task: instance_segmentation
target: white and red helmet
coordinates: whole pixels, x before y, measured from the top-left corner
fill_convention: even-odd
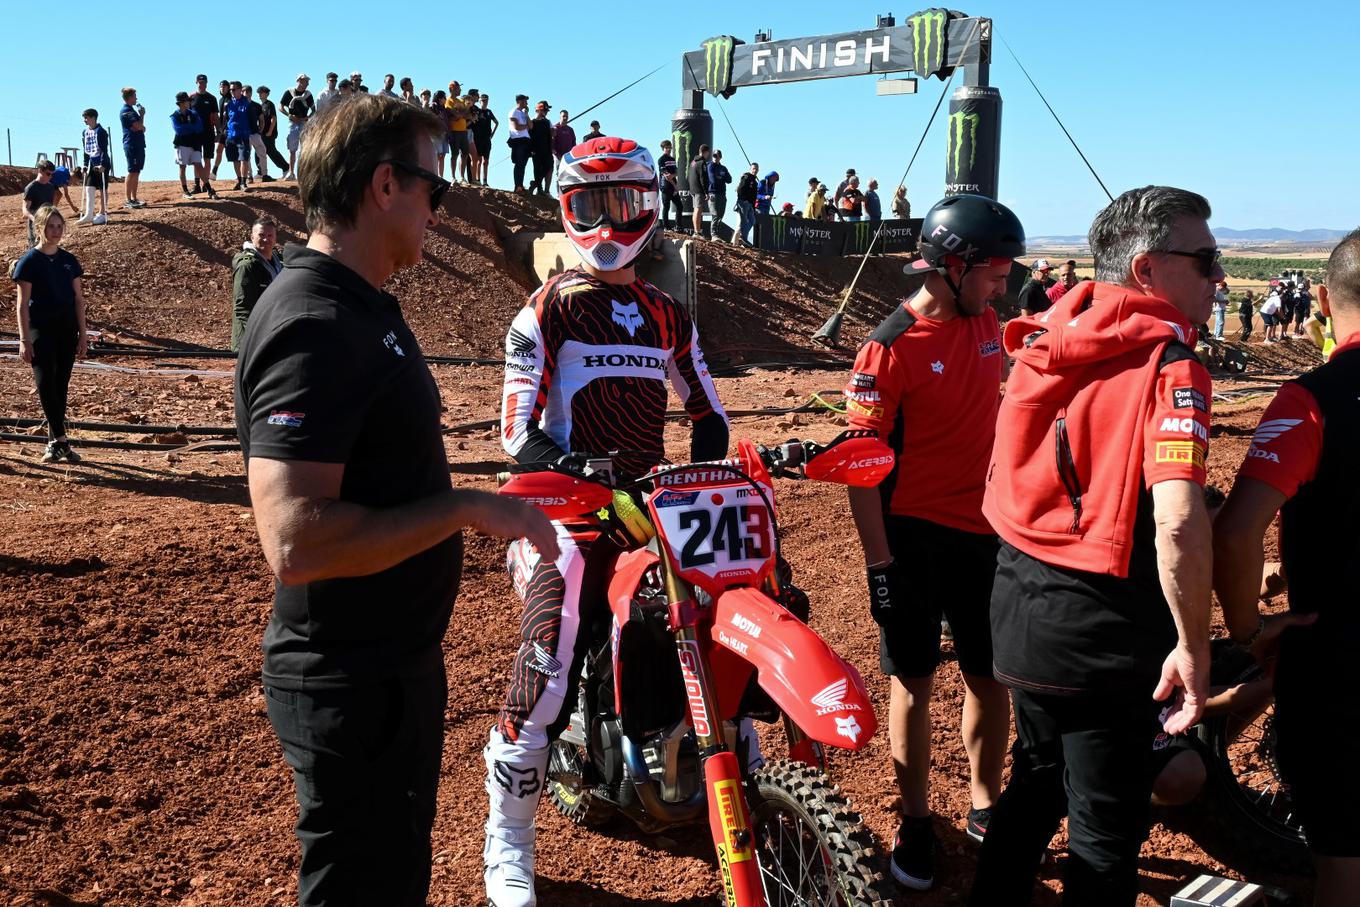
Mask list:
[[[557,182],[564,229],[584,262],[601,271],[617,270],[630,264],[646,245],[658,225],[659,186],[652,156],[648,150],[632,140],[614,137],[601,137],[577,145],[561,158]]]

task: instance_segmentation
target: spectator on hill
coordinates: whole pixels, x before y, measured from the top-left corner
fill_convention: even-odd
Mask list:
[[[227,136],[227,107],[232,99],[231,86],[231,80],[222,79],[219,84],[217,105],[220,115],[216,123],[216,147],[211,170],[213,179],[218,178],[218,173],[225,151]]]
[[[805,204],[804,217],[811,220],[821,220],[828,203],[827,195],[828,187],[814,178],[810,183],[810,189]]]
[[[484,186],[489,185],[489,161],[494,137],[499,125],[498,119],[489,107],[489,96],[483,92],[479,99],[478,117],[473,126],[473,138],[480,165],[479,172],[475,175],[479,183]]]
[[[1246,343],[1253,330],[1254,293],[1250,290],[1246,290],[1239,306],[1239,317],[1241,325],[1241,331],[1240,340]]]
[[[688,186],[691,198],[693,231],[696,238],[703,238],[703,216],[708,204],[709,184],[708,164],[711,158],[710,146],[701,143],[697,154],[689,164],[688,175]]]
[[[554,159],[554,174],[560,163],[562,156],[571,150],[578,143],[574,130],[569,124],[569,115],[567,110],[563,109],[559,115],[559,123],[553,126],[552,142]]]
[[[756,210],[760,213],[770,214],[772,201],[777,191],[777,183],[780,178],[779,172],[771,170],[757,183],[756,200]]]
[[[1294,318],[1294,334],[1298,337],[1304,336],[1304,330],[1303,325],[1312,313],[1312,298],[1305,280],[1295,291]]]
[[[850,185],[852,179],[856,177],[856,172],[854,168],[848,168],[845,173],[845,178],[839,183],[832,199],[834,208],[839,212],[841,199]]]
[[[86,355],[86,305],[81,286],[82,268],[76,257],[60,247],[66,225],[64,216],[50,204],[39,208],[34,217],[34,223],[39,239],[16,263],[10,274],[17,285],[17,313],[20,358],[32,366],[38,395],[48,429],[49,441],[42,457],[44,464],[58,461],[79,462],[81,457],[72,450],[66,432],[66,414],[68,390],[75,359]]]
[[[254,158],[256,170],[252,170],[248,156],[246,169],[249,183],[254,181],[253,173],[258,173],[259,179],[264,182],[274,181],[267,173],[267,148],[260,130],[263,117],[263,106],[253,98],[253,87],[245,84],[241,90],[249,105],[249,122],[250,128],[249,143]]]
[[[1031,276],[1022,287],[1019,296],[1020,315],[1026,316],[1039,314],[1047,310],[1052,304],[1047,295],[1048,288],[1054,285],[1055,281],[1049,277],[1052,267],[1048,259],[1036,259],[1031,266]]]
[[[84,215],[75,223],[85,225],[104,225],[107,221],[107,186],[110,156],[110,138],[107,130],[98,123],[98,111],[93,108],[87,108],[82,115],[86,125],[82,135],[84,170],[84,186],[85,204]]]
[[[277,223],[270,216],[262,216],[252,224],[250,237],[232,260],[233,284],[233,304],[230,349],[234,352],[239,350],[240,341],[251,314],[263,293],[282,270],[283,263],[277,248]]]
[[[1226,312],[1228,304],[1228,286],[1225,279],[1216,283],[1215,296],[1213,307],[1213,338],[1220,340],[1224,339]]]
[[[1282,302],[1279,287],[1272,287],[1271,293],[1261,305],[1258,311],[1260,315],[1265,329],[1263,343],[1274,343],[1278,341],[1277,333]]]
[[[735,245],[751,245],[751,231],[756,222],[756,205],[758,201],[759,167],[758,163],[752,161],[748,170],[738,179],[736,193],[736,205],[739,221],[738,229],[734,232],[731,242]]]
[[[526,165],[531,157],[530,126],[531,119],[528,110],[528,96],[524,94],[516,94],[516,107],[508,113],[509,129],[507,143],[510,149],[513,169],[513,189],[515,193],[522,194],[526,191],[524,183]]]
[[[44,205],[55,205],[57,189],[53,184],[52,179],[56,169],[53,161],[45,160],[38,165],[35,178],[24,189],[22,195],[22,210],[27,229],[28,249],[38,245],[38,232],[35,226],[35,216]]]
[[[548,184],[552,176],[552,130],[547,115],[551,107],[544,99],[535,106],[535,117],[530,123],[530,149],[533,162],[533,180],[531,192],[551,197],[551,192]]]
[[[337,100],[352,96],[357,93],[353,86],[353,83],[348,79],[342,79],[338,84],[336,98]]]
[[[863,193],[859,190],[859,178],[855,176],[849,179],[848,183],[840,195],[839,202],[839,213],[842,219],[849,222],[857,222],[863,219]]]
[[[234,187],[238,191],[249,192],[248,180],[250,173],[250,138],[251,134],[250,119],[251,114],[250,101],[244,96],[242,82],[233,80],[230,84],[231,99],[226,106],[223,118],[226,122],[225,131],[225,152],[227,160],[231,163],[237,175],[237,180]]]
[[[656,159],[658,171],[660,173],[666,162],[675,162],[672,152],[672,143],[669,139],[664,139],[659,142],[660,153]]]
[[[864,194],[864,218],[874,223],[882,220],[881,200],[878,194],[878,183],[876,179],[870,179],[868,189]]]
[[[429,109],[430,104],[432,99],[431,90],[427,88],[420,92],[418,104],[422,109]]]
[[[388,98],[362,96],[331,107],[310,126],[299,188],[310,236],[306,248],[290,247],[286,267],[252,313],[236,369],[235,414],[261,546],[278,583],[263,647],[264,695],[268,716],[293,772],[299,809],[296,831],[301,847],[297,899],[300,904],[423,905],[427,900],[448,688],[441,649],[463,564],[461,530],[474,526],[502,536],[527,538],[545,558],[559,555],[551,525],[541,513],[509,498],[451,486],[440,430],[440,394],[396,298],[379,290],[397,270],[420,262],[424,229],[437,225],[445,181],[426,175],[434,165],[433,141],[445,127],[429,114]],[[401,606],[376,612],[377,601],[401,601]]]
[[[325,109],[327,105],[337,98],[339,94],[338,87],[338,74],[334,72],[327,72],[326,79],[327,87],[316,98],[316,112],[320,112]]]
[[[589,123],[591,131],[584,135],[581,141],[587,141],[604,137],[604,134],[601,132],[599,120],[593,120]]]
[[[684,230],[683,223],[683,206],[679,196],[678,177],[678,170],[675,160],[671,159],[660,165],[660,187],[661,205],[660,220],[662,230],[671,229],[679,231]],[[675,213],[674,223],[668,222],[668,216],[673,205]]]
[[[708,205],[711,221],[712,238],[717,239],[717,225],[722,222],[726,209],[726,198],[727,186],[733,181],[730,172],[722,162],[722,154],[720,150],[714,150],[707,168],[708,184],[709,188]]]
[[[199,149],[201,153],[203,167],[202,178],[197,175],[192,192],[196,194],[211,186],[211,182],[207,175],[213,159],[214,142],[219,118],[219,106],[216,98],[208,89],[208,77],[204,74],[199,74],[196,78],[196,91],[190,95],[191,108],[199,118],[202,131],[200,135]]]
[[[388,72],[383,79],[383,87],[379,90],[378,94],[382,96],[397,99],[401,99],[395,90],[396,78],[394,74]]]
[[[467,144],[466,153],[466,178],[468,183],[472,185],[480,185],[479,174],[482,168],[482,158],[478,150],[476,139],[476,130],[481,114],[478,104],[480,97],[477,89],[470,89],[464,97],[468,106],[467,127],[465,138]]]
[[[417,106],[423,106],[415,91],[413,82],[410,77],[402,77],[398,84],[400,91],[400,99],[407,103]]]
[[[257,90],[261,109],[260,122],[262,140],[266,149],[267,160],[273,162],[286,177],[290,170],[288,160],[277,150],[276,143],[278,132],[278,118],[276,105],[270,98],[271,91],[268,86],[261,85]],[[267,179],[267,166],[261,160],[260,169],[262,179]]]
[[[427,109],[446,125],[441,139],[435,142],[436,158],[438,166],[436,171],[441,178],[444,176],[444,167],[446,158],[450,152],[450,134],[447,127],[448,121],[448,112],[445,106],[446,94],[443,90],[439,90],[434,93]]]
[[[891,207],[891,211],[894,218],[905,219],[910,219],[911,213],[911,208],[910,203],[907,197],[907,187],[904,185],[899,185],[895,191]]]
[[[138,196],[139,176],[145,164],[145,138],[144,107],[138,103],[136,88],[126,87],[122,91],[123,106],[120,112],[123,148],[127,165],[127,175],[125,183],[125,199],[124,208],[135,209],[145,206]]]
[[[296,180],[297,176],[301,134],[309,119],[318,112],[320,106],[309,90],[310,78],[305,72],[297,75],[295,88],[285,91],[280,100],[280,105],[290,124],[285,145],[289,152],[289,160],[285,179]],[[342,93],[336,88],[327,100],[327,104]],[[334,86],[333,73],[327,73],[328,86]]]
[[[1058,279],[1053,285],[1048,287],[1046,291],[1050,304],[1056,303],[1069,290],[1078,283],[1075,260],[1069,259],[1058,268]]]
[[[184,198],[189,199],[202,187],[206,187],[206,193],[215,200],[218,196],[211,184],[203,158],[201,140],[203,129],[202,121],[192,106],[192,96],[182,91],[176,95],[176,110],[171,115],[173,134],[173,144]],[[192,192],[187,185],[186,170],[192,166],[195,176],[195,187]]]
[[[448,119],[450,135],[450,180],[457,183],[461,171],[465,180],[469,169],[467,160],[468,152],[467,132],[468,124],[468,103],[463,99],[460,82],[453,80],[448,85],[448,95],[445,103]]]
[[[353,92],[357,94],[365,94],[369,93],[369,88],[363,82],[362,73],[355,71],[350,74],[349,81]]]

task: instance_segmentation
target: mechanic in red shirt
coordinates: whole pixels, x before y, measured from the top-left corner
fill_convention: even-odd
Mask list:
[[[1360,829],[1353,820],[1360,807],[1360,790],[1351,779],[1360,760],[1360,706],[1346,692],[1354,687],[1354,657],[1360,646],[1360,616],[1352,571],[1360,555],[1360,486],[1355,481],[1355,464],[1360,461],[1360,232],[1347,235],[1328,258],[1326,295],[1340,342],[1328,362],[1281,388],[1259,423],[1233,489],[1215,525],[1215,584],[1231,636],[1255,644],[1253,652],[1263,660],[1279,640],[1274,682],[1279,765],[1306,833],[1316,868],[1315,907],[1353,905],[1360,888]],[[1290,615],[1265,619],[1257,611],[1255,582],[1264,560],[1263,537],[1278,511],[1280,550],[1289,588]]]
[[[995,676],[1011,688],[1017,732],[1011,781],[993,809],[970,900],[974,905],[1028,904],[1040,858],[1064,815],[1069,816],[1069,858],[1064,881],[1064,902],[1132,907],[1137,897],[1137,856],[1147,834],[1153,776],[1149,740],[1157,733],[1160,702],[1175,694],[1163,730],[1178,734],[1199,720],[1207,690],[1212,542],[1204,494],[1211,394],[1209,374],[1194,355],[1195,326],[1208,318],[1221,271],[1205,198],[1179,188],[1153,186],[1127,191],[1096,216],[1089,234],[1097,280],[1079,283],[1048,311],[1008,322],[1003,342],[1014,363],[1000,411],[982,511],[1001,537],[991,611]]]
[[[1003,294],[1013,259],[1026,253],[1023,226],[1010,210],[990,198],[957,194],[933,206],[924,219],[917,269],[931,271],[921,289],[889,314],[860,351],[845,393],[852,427],[876,431],[898,455],[895,468],[878,488],[850,489],[850,503],[867,561],[871,612],[880,626],[880,668],[890,677],[889,736],[903,814],[889,865],[896,880],[907,888],[925,890],[933,884],[933,855],[937,847],[928,805],[931,734],[930,702],[939,649],[941,615],[948,617],[965,686],[962,733],[970,765],[971,808],[966,833],[980,841],[987,830],[988,810],[1000,793],[1010,716],[1006,689],[993,678],[989,612],[998,541],[981,510],[986,469],[992,448],[1000,385],[1006,370],[996,313],[988,303]]]

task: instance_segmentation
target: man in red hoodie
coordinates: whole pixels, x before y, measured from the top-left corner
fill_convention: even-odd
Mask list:
[[[901,797],[902,821],[893,845],[889,868],[900,885],[922,891],[933,886],[936,843],[929,807],[932,724],[930,710],[934,674],[940,659],[941,614],[948,617],[965,692],[961,730],[970,765],[970,811],[965,832],[978,841],[987,833],[988,811],[1000,793],[1010,716],[1006,689],[993,678],[990,611],[998,541],[980,509],[1006,360],[1002,354],[997,315],[988,302],[1003,295],[1014,258],[1025,255],[1024,228],[1010,209],[987,197],[963,194],[946,198],[929,210],[922,225],[921,254],[913,269],[930,272],[919,292],[893,310],[860,350],[845,393],[851,426],[876,431],[896,452],[896,467],[878,488],[851,489],[850,504],[866,557],[871,613],[880,626],[880,666],[891,679],[888,718],[891,752]],[[919,580],[909,592],[904,578],[908,573]]]
[[[1152,774],[1148,741],[1160,729],[1179,734],[1199,720],[1206,697],[1212,560],[1210,526],[1203,496],[1211,398],[1210,377],[1193,353],[1197,325],[1209,317],[1221,268],[1204,197],[1178,188],[1151,186],[1125,192],[1096,217],[1089,235],[1097,279],[1077,286],[1048,311],[1008,322],[1003,343],[1015,363],[999,413],[983,511],[1001,538],[991,612],[995,676],[1011,688],[1017,732],[1011,781],[993,809],[970,902],[977,905],[1029,903],[1040,857],[1064,815],[1069,817],[1069,855],[1063,895],[1067,904],[1134,905],[1137,896],[1137,856],[1148,831]]]

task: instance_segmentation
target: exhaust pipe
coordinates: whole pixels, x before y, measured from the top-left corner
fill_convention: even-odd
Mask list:
[[[684,801],[674,803],[662,800],[652,780],[644,758],[640,752],[626,735],[621,735],[621,747],[628,772],[632,779],[637,796],[649,815],[666,824],[685,824],[694,822],[707,814],[707,793],[705,784],[698,785],[694,793]]]

